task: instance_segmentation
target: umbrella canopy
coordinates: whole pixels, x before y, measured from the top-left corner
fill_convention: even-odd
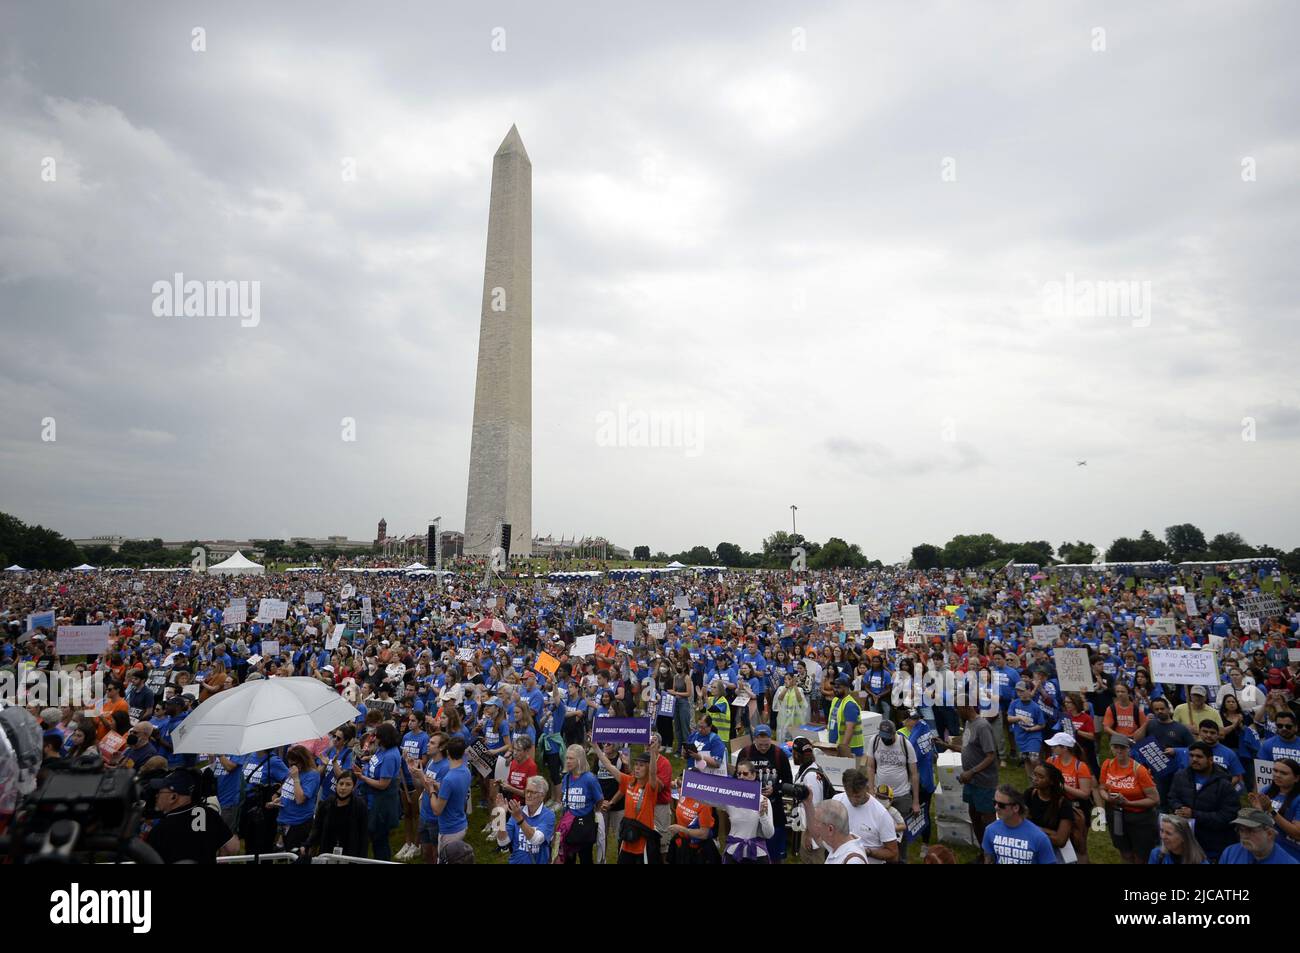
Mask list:
[[[255,680],[217,694],[198,706],[173,732],[174,753],[205,753],[246,754],[284,745],[309,741],[359,717],[359,711],[321,681],[307,677],[279,677]]]
[[[503,634],[508,632],[507,626],[499,619],[492,617],[487,617],[478,622],[474,627],[474,631],[482,632],[485,631],[491,631]]]

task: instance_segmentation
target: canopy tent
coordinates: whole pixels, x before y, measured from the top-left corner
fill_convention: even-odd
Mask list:
[[[242,552],[238,551],[227,559],[220,563],[208,567],[208,573],[222,575],[261,575],[265,573],[264,566],[254,563],[243,556]]]
[[[673,561],[665,568],[670,570],[674,570],[687,569],[686,565],[678,561]]]
[[[404,571],[409,572],[417,570],[425,570],[429,568],[425,565],[417,561],[405,567],[404,566]]]
[[[70,571],[79,572],[92,572],[97,571],[97,567],[92,566],[84,563],[75,567]]]
[[[15,564],[5,568],[4,572],[24,572],[29,571],[19,565]]]

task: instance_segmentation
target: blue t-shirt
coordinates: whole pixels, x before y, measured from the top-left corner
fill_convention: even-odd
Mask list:
[[[726,765],[726,745],[716,732],[710,731],[707,736],[695,732],[690,735],[687,742],[688,747],[692,747],[698,752],[706,754],[718,761],[720,766]]]
[[[922,721],[917,723],[908,736],[916,752],[917,757],[916,764],[922,793],[932,792],[936,789],[935,766],[936,752],[933,741],[935,733],[930,730],[928,724]]]
[[[247,786],[262,784],[280,784],[288,775],[288,767],[279,756],[272,754],[268,764],[265,754],[251,754],[244,756],[242,767]]]
[[[1300,796],[1293,797],[1289,806],[1285,805],[1285,797],[1280,792],[1270,796],[1273,808],[1277,811],[1278,817],[1293,823],[1300,823]],[[1279,824],[1277,830],[1276,844],[1290,855],[1300,861],[1300,838],[1293,838],[1282,831]]]
[[[463,765],[448,769],[439,787],[438,797],[446,801],[443,811],[438,817],[439,831],[441,835],[455,834],[465,829],[468,825],[465,808],[471,781],[471,775],[469,769]]]
[[[1300,864],[1300,861],[1283,849],[1280,843],[1276,843],[1270,855],[1262,860],[1257,860],[1242,844],[1234,844],[1224,849],[1219,860],[1219,865],[1253,865],[1258,864],[1277,865]]]
[[[509,864],[550,864],[551,842],[556,828],[556,817],[551,809],[543,806],[536,816],[526,817],[527,822],[541,834],[543,839],[540,845],[530,843],[513,817],[507,816],[507,832],[510,838],[510,852]]]
[[[425,766],[424,773],[438,782],[442,782],[450,768],[451,760],[444,756],[436,761],[431,761]],[[439,828],[439,817],[433,813],[430,795],[426,790],[420,796],[420,819],[422,823],[432,824],[435,828]]]
[[[321,786],[321,776],[319,771],[313,770],[300,773],[297,780],[305,795],[305,799],[301,805],[295,800],[295,785],[293,777],[286,777],[281,786],[280,795],[281,806],[276,823],[292,826],[310,820],[314,815],[318,793]]]
[[[581,776],[575,779],[570,772],[565,774],[562,784],[563,805],[575,816],[585,816],[592,813],[603,797],[603,791],[597,778],[589,771],[585,771]]]
[[[999,819],[987,826],[982,842],[982,851],[993,858],[996,864],[1056,864],[1055,852],[1047,835],[1031,821],[1023,820],[1013,829]]]
[[[1022,753],[1040,753],[1043,740],[1043,731],[1030,731],[1027,726],[1017,722],[1013,724],[1013,732],[1017,748]],[[1018,698],[1008,706],[1007,714],[1009,718],[1023,714],[1031,719],[1033,725],[1040,726],[1046,724],[1046,718],[1042,707],[1034,701],[1024,702]]]
[[[240,803],[242,768],[250,756],[244,755],[231,755],[227,757],[235,766],[235,770],[227,771],[219,759],[215,759],[212,765],[213,773],[217,783],[217,795],[219,803],[222,808],[228,808],[236,806]]]
[[[390,748],[381,749],[372,754],[363,771],[365,776],[374,780],[393,779],[388,788],[381,791],[367,784],[361,783],[368,807],[373,807],[379,797],[395,796],[399,777],[402,767],[401,747],[395,746]]]
[[[1151,849],[1148,859],[1148,865],[1173,865],[1177,863],[1173,854],[1165,853],[1159,845]],[[1201,860],[1201,864],[1209,864],[1209,859]]]
[[[1300,735],[1288,742],[1279,735],[1273,735],[1262,742],[1260,746],[1259,759],[1271,763],[1283,758],[1291,758],[1300,762]]]
[[[322,764],[322,784],[320,797],[325,798],[334,796],[337,781],[334,770],[335,766],[346,772],[352,768],[355,758],[354,750],[350,747],[344,748],[342,752],[333,747],[329,747],[321,756]]]

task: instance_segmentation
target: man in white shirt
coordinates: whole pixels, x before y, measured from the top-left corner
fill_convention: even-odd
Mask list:
[[[880,786],[888,786],[893,792],[893,807],[905,816],[920,812],[920,786],[917,767],[917,753],[909,739],[898,734],[894,722],[887,719],[881,722],[876,736],[869,747],[866,762],[870,790],[878,790]]]
[[[842,865],[853,864],[867,864],[866,848],[859,839],[849,832],[849,818],[847,809],[836,800],[819,803],[814,813],[814,819],[810,826],[827,846],[828,852],[825,863]]]
[[[899,844],[893,819],[886,808],[871,795],[869,779],[864,771],[850,768],[843,773],[843,792],[835,796],[833,802],[843,805],[848,815],[849,832],[863,843],[869,864],[882,864],[898,860],[899,854]]]

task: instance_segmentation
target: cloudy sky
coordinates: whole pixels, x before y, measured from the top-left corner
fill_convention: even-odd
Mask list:
[[[1288,548],[1300,545],[1300,395],[1294,367],[1300,348],[1300,142],[1298,8],[1287,2],[827,4],[530,2],[514,4],[5,4],[0,24],[0,509],[77,537],[110,532],[172,539],[333,534],[372,539],[380,515],[394,533],[419,532],[429,516],[463,526],[492,152],[515,122],[533,160],[534,531],[606,534],[621,545],[670,550],[729,540],[751,549],[798,510],[800,532],[820,540],[839,534],[885,560],[961,532],[1100,542],[1183,521]],[[260,318],[155,316],[153,284],[179,272],[188,279],[260,282]],[[651,447],[640,423],[657,423],[669,446]],[[1100,305],[1089,290],[1133,291]]]

